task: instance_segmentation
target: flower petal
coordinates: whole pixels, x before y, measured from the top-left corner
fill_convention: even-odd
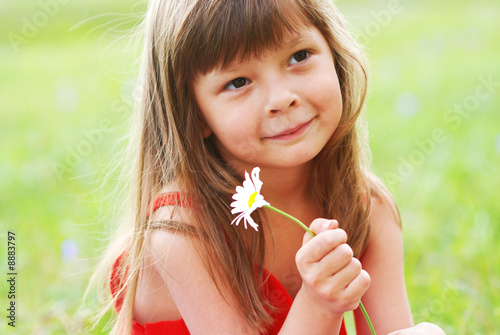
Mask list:
[[[237,185],[239,186],[236,186],[236,190],[237,194],[241,194],[241,193],[245,192],[245,188],[241,186]]]
[[[263,183],[259,178],[260,169],[259,167],[255,167],[252,171],[252,179],[256,192],[258,192],[260,195],[261,186],[262,188]]]
[[[245,217],[245,221],[248,220],[249,225],[257,231],[258,231],[258,226],[255,222],[251,217],[250,215],[246,216]],[[245,223],[245,227],[246,229],[246,225]]]
[[[232,214],[234,214],[247,211],[249,209],[242,206],[236,205],[237,206],[232,206],[234,207],[231,211]],[[232,205],[235,203],[231,204]]]
[[[245,213],[242,213],[239,215],[234,219],[233,220],[231,223],[232,226],[235,221],[236,221],[235,225],[238,226],[242,218],[244,218]],[[245,225],[246,227],[246,224]]]
[[[245,191],[246,192],[250,193],[250,194],[256,191],[255,188],[254,184],[249,180],[244,180],[243,183],[243,188]]]
[[[261,201],[256,201],[253,206],[255,208],[252,210],[256,210],[255,209],[263,207],[267,205],[271,205],[268,202],[262,199]]]

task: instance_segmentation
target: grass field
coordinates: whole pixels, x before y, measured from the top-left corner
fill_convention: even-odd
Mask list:
[[[405,243],[406,282],[415,322],[428,321],[438,324],[449,334],[496,334],[500,328],[500,260],[499,201],[500,132],[498,111],[500,107],[500,45],[498,41],[500,5],[499,1],[390,1],[345,0],[336,2],[366,45],[371,64],[371,92],[367,107],[374,169],[394,193],[401,210]],[[103,171],[109,170],[120,139],[126,132],[138,51],[133,39],[123,37],[136,22],[145,5],[128,0],[119,2],[88,0],[17,1],[0,1],[0,188],[0,237],[1,251],[0,332],[4,334],[80,334],[106,332],[101,325],[93,332],[88,331],[89,317],[96,305],[81,305],[81,298],[93,268],[97,262],[107,230],[104,214],[111,205],[108,197],[110,182],[101,185]],[[9,230],[16,233],[16,329],[7,326],[7,236]]]

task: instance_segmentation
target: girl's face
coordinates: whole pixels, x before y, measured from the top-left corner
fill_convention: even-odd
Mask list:
[[[240,62],[235,61],[225,68],[220,68],[196,77],[193,83],[193,89],[199,107],[206,121],[206,127],[202,134],[205,138],[213,134],[222,157],[236,170],[249,169],[255,166],[280,168],[295,167],[311,161],[322,149],[334,132],[339,122],[342,111],[341,93],[332,55],[329,46],[321,33],[315,28],[304,26],[297,34],[285,39],[280,47],[268,49],[257,57]]]

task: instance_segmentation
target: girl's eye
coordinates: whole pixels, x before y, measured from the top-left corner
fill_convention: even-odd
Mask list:
[[[248,83],[248,79],[241,77],[239,77],[229,82],[224,88],[224,89],[231,90],[237,89],[242,87],[246,85]]]
[[[292,64],[299,63],[305,60],[310,56],[310,52],[305,50],[301,50],[293,55],[290,60],[289,64]]]

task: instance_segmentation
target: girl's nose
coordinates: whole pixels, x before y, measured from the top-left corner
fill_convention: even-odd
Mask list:
[[[282,82],[274,82],[269,85],[266,89],[267,90],[268,102],[266,112],[270,114],[277,114],[281,112],[286,112],[295,107],[300,106],[300,98],[298,94],[293,91],[290,87]]]

